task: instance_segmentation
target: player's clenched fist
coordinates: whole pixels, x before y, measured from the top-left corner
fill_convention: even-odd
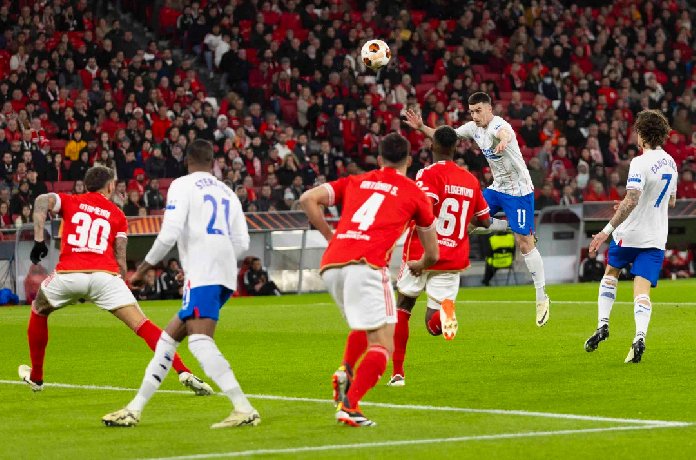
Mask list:
[[[46,243],[43,241],[35,241],[35,242],[30,254],[30,259],[33,264],[39,264],[40,261],[48,255],[48,249]]]

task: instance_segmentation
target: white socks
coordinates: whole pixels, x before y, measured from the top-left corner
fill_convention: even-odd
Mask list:
[[[610,275],[604,275],[600,283],[598,298],[598,328],[601,328],[604,324],[608,325],[611,312],[616,296],[618,278]]]
[[[177,342],[165,332],[163,331],[157,343],[154,355],[146,369],[144,378],[140,388],[135,398],[127,405],[127,409],[141,412],[146,404],[157,390],[168,373],[172,365],[173,359],[179,342]]]
[[[253,408],[242,390],[232,371],[228,362],[219,350],[212,337],[202,334],[194,334],[189,337],[189,349],[199,362],[204,371],[220,388],[222,392],[228,396],[236,410],[242,412],[251,412]]]
[[[528,253],[523,255],[525,262],[530,273],[536,290],[536,302],[540,302],[544,301],[546,297],[545,288],[545,277],[542,257],[536,247]]]
[[[644,294],[642,294],[635,297],[634,302],[634,314],[636,329],[636,334],[634,340],[634,342],[641,338],[645,339],[652,311],[650,297]]]

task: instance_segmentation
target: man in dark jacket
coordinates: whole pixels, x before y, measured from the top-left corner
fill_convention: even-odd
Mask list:
[[[253,296],[258,296],[281,295],[280,292],[274,282],[269,280],[267,271],[263,269],[261,262],[259,258],[254,258],[249,269],[244,276],[244,283],[248,293]]]

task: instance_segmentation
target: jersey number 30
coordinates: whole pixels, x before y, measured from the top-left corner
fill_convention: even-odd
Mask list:
[[[77,212],[72,217],[71,222],[76,225],[74,233],[67,236],[67,243],[74,247],[85,248],[98,252],[104,252],[108,247],[108,241],[110,234],[111,228],[110,224],[107,220],[100,218],[93,219],[89,214],[82,212]]]

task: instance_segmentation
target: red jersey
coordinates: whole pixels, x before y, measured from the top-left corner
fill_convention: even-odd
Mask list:
[[[60,258],[56,268],[56,272],[89,272],[100,271],[118,274],[119,268],[114,251],[114,242],[116,237],[126,237],[128,226],[124,213],[113,203],[97,191],[84,194],[74,195],[59,193],[57,207],[63,218]]]
[[[374,268],[386,267],[395,244],[412,219],[417,226],[427,228],[434,224],[434,217],[430,201],[413,181],[402,175],[392,168],[384,168],[359,175],[347,177],[321,185],[329,191],[330,205],[342,204],[342,215],[335,232],[323,256],[321,263],[321,270],[353,263],[365,263]]]
[[[483,196],[478,179],[469,172],[450,161],[440,161],[418,171],[416,178],[416,183],[434,203],[434,213],[437,217],[437,231],[440,256],[438,262],[428,269],[436,271],[460,271],[469,267],[469,239],[467,228],[473,216],[483,219],[489,218],[489,208]],[[419,260],[423,253],[423,249],[414,229],[412,228],[405,243],[403,261]]]

